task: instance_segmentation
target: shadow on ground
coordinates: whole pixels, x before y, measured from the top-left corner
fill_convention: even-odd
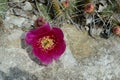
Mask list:
[[[2,72],[4,71],[0,71],[0,80],[38,80],[38,78],[33,74],[28,73],[28,72],[21,70],[17,67],[11,67],[10,69],[9,67],[9,72],[7,73]]]
[[[30,59],[39,65],[44,65],[40,62],[39,58],[38,60],[36,56],[34,56],[34,54],[32,52],[32,47],[31,46],[26,44],[25,39],[25,33],[21,35],[21,45],[23,50],[24,48],[27,52]]]

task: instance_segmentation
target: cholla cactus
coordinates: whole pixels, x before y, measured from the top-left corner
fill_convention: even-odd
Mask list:
[[[115,16],[115,15],[120,13],[120,1],[114,0],[103,0],[105,1],[99,0],[76,0],[76,5],[77,9],[75,10],[77,13],[77,17],[75,17],[76,20],[79,25],[80,23],[80,28],[85,28],[86,25],[89,28],[88,31],[91,36],[93,36],[92,33],[95,28],[100,28],[102,29],[99,35],[102,36],[102,37],[107,39],[108,38],[112,35],[113,31],[112,33],[113,26],[118,25],[120,24],[120,22],[118,22]],[[99,8],[103,7],[102,8],[102,9]]]
[[[45,19],[47,15],[48,16],[50,17],[46,19],[48,20],[46,21],[48,21],[53,25],[58,26],[62,26],[63,23],[70,22],[73,24],[74,24],[74,23],[71,16],[72,16],[73,11],[74,7],[74,3],[73,5],[74,1],[72,0],[45,0],[46,2],[45,6],[44,4],[42,7],[39,7],[40,10],[42,10],[42,12],[44,11],[44,12],[43,15],[44,13]],[[43,6],[44,6],[44,8],[44,9],[43,11],[43,9],[41,9]],[[45,11],[44,10],[47,10],[46,11],[46,13]]]
[[[48,16],[50,17],[50,23],[51,21],[54,25],[61,26],[61,24],[68,22],[72,23],[74,25],[78,27],[76,28],[82,29],[86,29],[86,27],[88,32],[93,38],[95,35],[93,31],[95,28],[97,33],[97,29],[101,29],[101,33],[100,31],[99,36],[100,36],[107,39],[114,34],[113,33],[114,30],[112,30],[115,25],[119,26],[120,23],[119,20],[118,21],[115,15],[118,14],[120,14],[120,1],[118,0],[48,0],[50,1],[46,0],[44,0],[48,3],[47,4],[45,9],[47,9]]]
[[[99,31],[99,37],[100,36],[107,39],[108,38],[113,35],[117,35],[113,33],[115,31],[113,30],[115,26],[120,26],[120,19],[117,18],[120,17],[115,15],[120,15],[120,0],[29,0],[27,1],[31,1],[35,2],[35,4],[37,8],[40,13],[39,17],[40,16],[41,16],[47,20],[47,21],[51,23],[51,25],[58,26],[60,26],[59,27],[63,25],[63,23],[68,23],[68,22],[73,25],[74,25],[79,29],[83,30],[87,30],[90,36],[94,37],[98,36],[98,34],[95,34],[95,30],[97,33],[97,29],[101,29],[100,33]],[[1,3],[0,5],[4,5],[8,2],[0,2]],[[0,10],[2,11],[1,13],[2,15],[4,11]],[[6,1],[8,0],[3,0]]]

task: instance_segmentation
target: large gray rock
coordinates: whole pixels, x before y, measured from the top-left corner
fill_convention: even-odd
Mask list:
[[[45,66],[41,65],[39,61],[37,60],[35,56],[33,56],[31,52],[32,50],[31,48],[26,45],[25,46],[24,48],[19,47],[15,47],[21,45],[15,45],[12,42],[12,38],[14,43],[16,41],[19,43],[19,38],[21,41],[21,38],[24,39],[24,36],[20,38],[20,36],[23,32],[20,30],[13,30],[12,34],[7,34],[11,40],[11,44],[7,45],[13,47],[0,47],[0,79],[11,80],[69,80],[67,79],[76,80],[104,80],[102,79],[109,80],[119,80],[120,78],[119,76],[120,72],[120,68],[119,70],[120,65],[120,61],[119,63],[120,57],[120,53],[119,55],[120,49],[120,42],[119,38],[113,39],[115,38],[110,38],[109,40],[99,39],[96,42],[95,40],[90,38],[85,34],[83,36],[83,34],[75,33],[78,31],[75,31],[73,35],[77,34],[78,35],[79,34],[80,38],[77,38],[77,36],[74,36],[73,38],[68,34],[72,31],[75,30],[75,27],[72,27],[72,30],[67,28],[68,29],[64,30],[65,35],[67,38],[67,46],[70,46],[70,48],[67,47],[66,51],[65,52],[61,57],[59,61],[53,63],[47,66]],[[72,45],[71,42],[69,40],[73,40]],[[75,50],[77,50],[78,51],[74,53]],[[24,42],[21,43],[25,44]],[[68,30],[69,32],[69,33],[67,32]],[[4,36],[6,34],[5,32]],[[8,41],[4,42],[7,43],[7,42]],[[16,37],[18,38],[13,38]]]
[[[23,26],[27,26],[29,27],[25,27],[28,31],[30,26],[30,25],[34,23],[34,21],[36,18],[36,16],[33,16],[31,21],[28,20],[30,19],[24,19],[26,18],[11,15],[13,10],[11,10],[7,12],[5,22],[4,21],[5,26],[4,28],[2,23],[0,28],[1,33],[0,36],[0,80],[120,80],[120,68],[119,70],[120,64],[120,41],[119,37],[114,37],[107,40],[105,40],[101,38],[96,39],[96,40],[88,36],[87,32],[78,31],[74,26],[70,25],[65,25],[61,28],[64,32],[66,40],[67,46],[65,53],[61,56],[60,60],[56,61],[57,62],[53,61],[53,63],[47,66],[41,65],[40,61],[32,54],[32,50],[30,46],[26,45],[24,41],[25,36],[25,32],[21,30],[22,25]],[[25,9],[23,8],[26,12],[32,9],[29,2],[25,3],[30,5],[22,6],[24,7],[28,7]],[[97,34],[96,30],[95,29],[92,33]],[[14,28],[14,25],[19,26]],[[3,29],[5,28],[5,32],[1,29]],[[88,22],[89,24],[89,19]]]

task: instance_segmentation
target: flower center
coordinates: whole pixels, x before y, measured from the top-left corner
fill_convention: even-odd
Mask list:
[[[54,39],[50,38],[50,36],[46,36],[42,38],[40,42],[41,43],[41,47],[44,49],[50,49],[54,47],[55,43]]]

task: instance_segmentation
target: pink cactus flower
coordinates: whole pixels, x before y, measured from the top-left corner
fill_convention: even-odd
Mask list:
[[[60,57],[64,52],[66,48],[66,44],[64,39],[64,35],[61,29],[59,28],[54,27],[50,27],[49,23],[45,23],[44,25],[34,30],[28,31],[26,34],[25,40],[27,44],[31,45],[33,50],[32,51],[35,56],[44,64],[46,65],[52,63],[53,60],[58,60]]]

